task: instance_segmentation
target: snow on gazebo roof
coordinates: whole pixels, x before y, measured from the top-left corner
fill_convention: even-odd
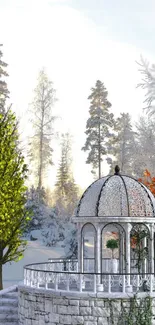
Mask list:
[[[142,183],[133,178],[126,175],[120,175],[118,165],[115,168],[115,174],[103,177],[92,183],[86,190],[82,196],[76,209],[75,216],[80,217],[88,216],[89,217],[111,217],[115,216],[120,217],[155,217],[155,199],[150,190],[145,187]]]

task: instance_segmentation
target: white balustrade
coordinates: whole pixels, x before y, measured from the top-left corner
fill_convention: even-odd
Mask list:
[[[120,275],[119,273],[108,274],[108,273],[101,274],[89,273],[77,273],[78,265],[77,261],[73,261],[71,260],[67,261],[61,260],[61,262],[54,262],[30,265],[25,267],[24,272],[24,285],[33,287],[38,288],[44,288],[47,290],[61,291],[68,292],[88,292],[97,293],[98,291],[102,292],[106,292],[111,295],[115,293],[125,293],[128,284],[128,280],[129,274],[124,274]],[[152,292],[154,290],[154,286],[155,282],[153,274],[136,274],[132,273],[130,276],[130,285],[135,293],[139,291],[145,291],[145,283],[148,291]]]
[[[108,275],[108,293],[111,293],[111,275]]]
[[[138,289],[140,285],[139,280],[139,274],[135,277],[137,277],[137,282],[136,280],[137,284],[137,289]]]
[[[79,274],[79,288],[80,294],[82,292],[83,286],[83,274]]]
[[[152,292],[154,288],[154,275],[151,274],[150,277],[150,292]]]
[[[125,282],[126,279],[126,275],[122,275],[122,292],[125,293],[125,288],[126,280]]]
[[[94,292],[95,294],[97,292],[97,288],[96,283],[97,285],[97,279],[96,274],[93,274],[93,278],[94,282],[93,280],[94,288],[93,286]]]

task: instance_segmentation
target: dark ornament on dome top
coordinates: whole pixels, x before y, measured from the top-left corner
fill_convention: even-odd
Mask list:
[[[115,166],[115,171],[114,175],[120,175],[120,169],[118,165]]]

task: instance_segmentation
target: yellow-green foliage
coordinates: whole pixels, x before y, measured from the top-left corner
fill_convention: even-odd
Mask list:
[[[5,263],[9,261],[16,261],[22,258],[22,254],[26,243],[21,240],[21,236],[28,221],[29,217],[26,212],[25,207],[25,194],[26,188],[24,184],[26,179],[27,167],[25,163],[22,155],[18,148],[18,134],[16,118],[10,109],[4,114],[0,114],[0,266]]]

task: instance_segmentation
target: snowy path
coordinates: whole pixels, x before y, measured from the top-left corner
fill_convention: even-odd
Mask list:
[[[24,258],[20,261],[16,263],[17,262],[7,263],[3,268],[3,287],[6,288],[10,286],[18,283],[18,282],[23,280],[23,266],[27,264],[35,263],[40,262],[44,262],[48,261],[48,258],[58,258],[64,255],[64,251],[63,248],[59,247],[54,247],[48,248],[50,247],[45,247],[42,245],[37,241],[29,241],[28,244],[27,248],[24,254]]]

